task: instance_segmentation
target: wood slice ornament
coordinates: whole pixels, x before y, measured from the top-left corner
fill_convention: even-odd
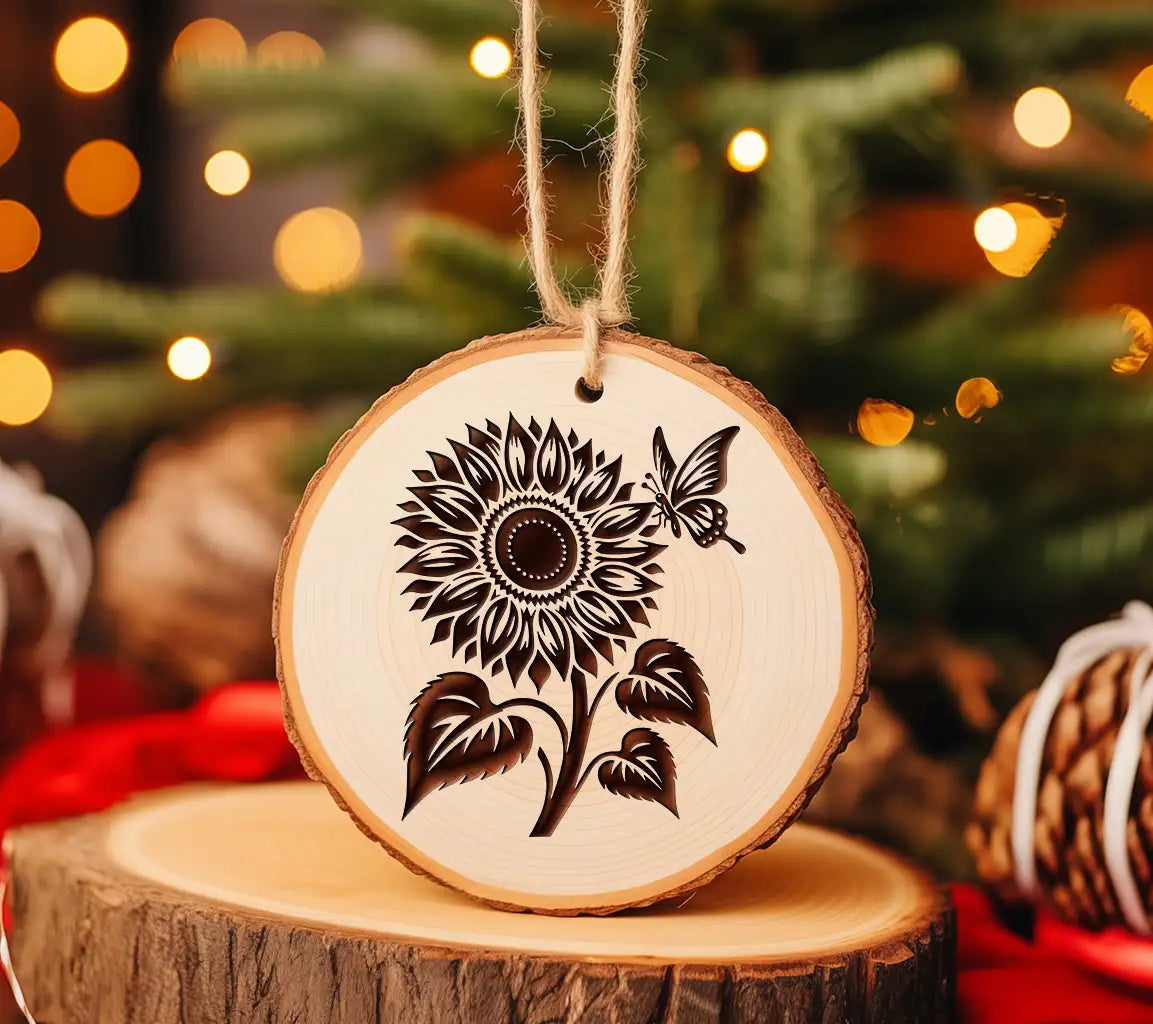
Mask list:
[[[758,392],[701,358],[618,330],[604,336],[604,394],[588,403],[573,390],[583,360],[581,340],[565,329],[544,329],[482,340],[429,366],[386,395],[340,443],[309,488],[285,548],[274,618],[289,725],[309,769],[364,828],[407,865],[496,905],[555,913],[606,912],[689,891],[776,837],[797,816],[850,736],[863,695],[872,621],[864,554],[846,510],[795,433]]]
[[[643,0],[622,0],[614,92],[615,129],[605,186],[605,249],[596,294],[575,307],[556,280],[549,249],[543,166],[536,0],[522,0],[519,41],[528,252],[545,315],[558,326],[484,339],[431,365],[383,397],[335,449],[307,492],[281,559],[274,626],[289,726],[308,768],[365,829],[407,865],[497,906],[558,914],[605,913],[688,892],[775,838],[800,812],[849,738],[863,696],[872,624],[865,557],[847,511],[798,437],[757,391],[700,357],[617,329],[628,320],[627,217],[637,162],[637,74]]]

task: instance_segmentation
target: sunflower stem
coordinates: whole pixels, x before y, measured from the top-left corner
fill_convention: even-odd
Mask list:
[[[595,696],[588,713],[591,720],[595,715],[601,701],[608,691],[611,686],[619,677],[619,673],[613,673],[602,685]]]
[[[570,740],[566,744],[555,786],[551,793],[547,793],[540,815],[531,833],[534,838],[551,836],[571,804],[582,781],[580,774],[588,743],[592,723],[586,679],[583,673],[575,668],[570,675],[573,697],[572,718]]]

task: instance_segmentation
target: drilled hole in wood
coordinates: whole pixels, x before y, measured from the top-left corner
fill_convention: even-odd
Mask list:
[[[604,392],[603,388],[595,389],[590,386],[582,376],[578,380],[575,387],[576,396],[581,400],[588,403],[592,403],[598,401],[603,396]]]

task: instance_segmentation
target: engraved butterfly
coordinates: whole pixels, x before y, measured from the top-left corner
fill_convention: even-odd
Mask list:
[[[683,525],[698,546],[707,548],[724,539],[739,555],[746,551],[745,545],[726,534],[727,510],[724,504],[714,498],[725,486],[727,474],[726,461],[729,447],[740,427],[732,426],[716,432],[698,445],[679,468],[669,449],[662,428],[656,428],[653,440],[653,456],[659,480],[647,473],[645,487],[653,493],[661,517],[670,527],[675,537],[680,537]]]

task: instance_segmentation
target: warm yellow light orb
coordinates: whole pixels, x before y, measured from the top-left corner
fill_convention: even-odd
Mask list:
[[[204,376],[209,370],[212,360],[211,350],[205,342],[198,337],[188,336],[179,339],[170,346],[167,356],[168,367],[176,378],[189,381],[196,380]]]
[[[65,170],[65,189],[74,206],[83,213],[96,218],[111,217],[121,212],[133,201],[140,187],[141,175],[139,164],[130,150],[121,143],[110,139],[97,139],[83,145],[74,153]]]
[[[1002,394],[993,381],[985,377],[974,377],[963,382],[958,389],[955,400],[955,406],[959,414],[966,419],[974,419],[982,410],[995,407],[1002,399]]]
[[[742,172],[752,172],[761,167],[767,159],[769,149],[768,142],[764,135],[754,129],[744,129],[734,135],[728,146],[727,157],[729,164],[735,169]]]
[[[289,30],[275,32],[264,39],[256,47],[256,60],[259,65],[283,67],[292,66],[318,66],[323,63],[325,55],[323,48],[316,40],[304,33]]]
[[[1124,375],[1132,375],[1137,373],[1146,365],[1153,350],[1153,323],[1143,311],[1131,306],[1122,306],[1117,310],[1123,315],[1123,328],[1128,334],[1130,339],[1128,352],[1112,361],[1113,372]]]
[[[0,165],[4,164],[17,150],[20,140],[20,125],[15,113],[5,103],[0,103]]]
[[[978,215],[974,223],[974,235],[981,248],[990,252],[1002,252],[1010,248],[1017,239],[1017,224],[1012,214],[1002,206],[987,208]]]
[[[1129,104],[1149,118],[1153,119],[1153,65],[1149,65],[1140,71],[1134,78],[1127,89],[1126,100]]]
[[[911,410],[898,403],[884,399],[866,398],[859,407],[857,418],[857,429],[860,436],[869,443],[879,446],[891,446],[901,443],[909,434],[914,424],[915,416]]]
[[[232,150],[223,150],[215,153],[206,162],[204,170],[205,181],[214,192],[224,196],[232,196],[243,190],[250,180],[250,165],[242,154]]]
[[[25,425],[39,418],[50,402],[53,388],[51,375],[43,362],[32,353],[22,349],[9,349],[0,353],[0,423],[11,426]]]
[[[224,66],[238,65],[244,61],[247,55],[247,46],[241,33],[229,21],[210,17],[196,20],[187,25],[178,35],[173,45],[172,56],[177,61],[190,61],[205,65]]]
[[[1071,125],[1071,112],[1067,102],[1060,93],[1050,87],[1036,87],[1028,90],[1018,99],[1013,112],[1014,126],[1024,141],[1037,148],[1050,148],[1061,142],[1069,132]]]
[[[117,83],[123,74],[128,62],[128,43],[117,25],[103,17],[83,17],[71,23],[58,38],[54,55],[54,65],[60,80],[73,91],[84,94],[93,94],[105,91]]]
[[[1011,215],[1015,223],[1016,233],[1014,240],[1008,247],[999,251],[984,249],[984,255],[991,266],[1006,276],[1022,278],[1028,275],[1048,249],[1064,221],[1064,212],[1047,217],[1031,204],[1019,202],[1006,202],[1001,208]]]
[[[483,77],[493,79],[503,77],[512,66],[512,52],[507,43],[497,37],[488,37],[476,42],[470,53],[470,65],[477,74]]]
[[[329,292],[343,289],[355,281],[361,269],[362,245],[359,230],[351,217],[336,208],[320,207],[303,211],[288,219],[279,231],[274,244],[274,263],[279,274],[290,287],[303,292]]]
[[[34,214],[25,205],[13,200],[0,200],[0,273],[7,273],[20,269],[30,261],[38,249],[41,238],[40,226]]]

